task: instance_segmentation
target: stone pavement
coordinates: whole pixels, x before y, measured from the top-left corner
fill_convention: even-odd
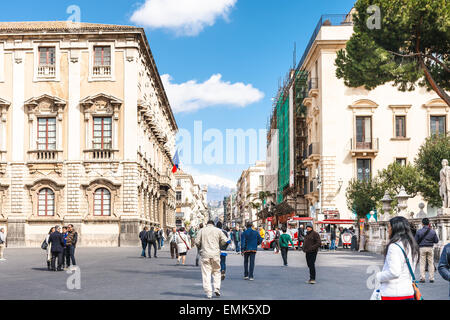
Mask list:
[[[67,290],[66,280],[71,276],[65,272],[50,272],[46,270],[45,253],[42,249],[6,249],[5,254],[7,261],[0,262],[0,299],[87,299],[91,300],[104,299],[150,299],[167,300],[204,299],[200,268],[195,266],[195,250],[189,252],[186,266],[177,266],[176,261],[171,259],[166,246],[159,254],[157,259],[144,259],[139,257],[140,248],[77,248],[76,257],[81,273],[81,290]],[[308,270],[303,252],[289,251],[289,267],[283,267],[281,256],[270,251],[259,251],[256,258],[255,281],[251,282],[243,280],[243,259],[240,255],[230,254],[227,259],[227,278],[222,284],[222,299],[249,300],[270,300],[274,299],[291,300],[313,299],[326,300],[367,300],[373,291],[366,287],[366,280],[372,275],[367,273],[368,266],[383,266],[383,256],[367,253],[351,253],[347,251],[330,252],[320,252],[317,261],[317,285],[309,285],[304,282],[308,279]],[[426,300],[448,300],[449,285],[437,274],[435,284],[421,284],[420,288]]]

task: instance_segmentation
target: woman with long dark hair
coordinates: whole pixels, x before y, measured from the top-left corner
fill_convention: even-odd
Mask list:
[[[391,219],[388,225],[389,241],[385,251],[385,263],[382,271],[377,274],[377,278],[381,285],[380,292],[383,300],[414,300],[414,290],[412,286],[412,278],[403,251],[407,254],[413,272],[415,269],[419,254],[419,248],[411,231],[411,226],[406,218],[399,216]]]

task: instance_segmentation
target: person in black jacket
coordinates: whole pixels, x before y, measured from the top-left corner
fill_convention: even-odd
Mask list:
[[[146,235],[146,239],[148,243],[148,258],[151,258],[151,248],[153,245],[154,251],[154,257],[157,258],[157,239],[156,234],[154,230],[154,227],[151,227],[150,231],[148,231]]]
[[[148,227],[144,227],[144,229],[139,233],[139,237],[141,241],[142,249],[141,257],[146,258],[146,253],[147,243],[146,236],[148,231]]]
[[[305,233],[304,226],[302,225],[300,225],[298,229],[298,235],[297,233],[298,243],[298,249],[299,251],[302,246],[304,241]]]
[[[51,234],[49,238],[49,244],[51,244],[51,252],[52,256],[51,261],[51,270],[54,271],[63,271],[62,267],[63,263],[63,259],[64,243],[63,235],[60,232],[61,228],[57,225],[55,228],[56,231]],[[55,266],[56,258],[58,259],[58,267],[56,270]]]
[[[424,218],[422,221],[423,228],[416,232],[415,239],[420,249],[420,282],[425,283],[426,272],[425,270],[426,262],[428,265],[430,283],[434,283],[434,270],[435,272],[434,263],[434,254],[433,250],[434,244],[439,242],[436,232],[431,228],[430,223],[428,218]]]
[[[308,224],[306,228],[307,232],[304,238],[303,251],[305,252],[307,263],[310,273],[310,280],[305,283],[311,284],[315,284],[316,274],[315,264],[318,251],[321,245],[321,240],[320,236],[317,232],[313,230],[313,224]]]

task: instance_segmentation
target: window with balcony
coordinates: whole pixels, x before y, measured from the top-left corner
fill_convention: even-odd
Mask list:
[[[181,202],[182,200],[182,192],[177,191],[176,194],[176,200],[177,202]]]
[[[100,188],[95,191],[94,196],[94,215],[97,216],[110,216],[111,214],[111,194],[108,189],[104,188]]]
[[[430,123],[431,135],[440,135],[445,134],[447,130],[446,125],[446,116],[430,116]]]
[[[372,118],[369,116],[358,116],[360,117],[356,117],[356,148],[359,149],[371,149],[372,147]]]
[[[94,57],[93,72],[93,76],[100,77],[108,77],[112,75],[112,67],[111,46],[94,46]]]
[[[395,134],[396,138],[406,138],[406,116],[395,116]]]
[[[52,78],[56,76],[56,48],[54,47],[39,47],[38,50],[39,54],[39,58],[38,71],[37,70],[38,77],[47,77]]]
[[[112,117],[93,117],[93,148],[95,150],[108,150],[112,149]]]
[[[361,181],[371,179],[371,160],[369,159],[357,159],[357,179]]]
[[[38,216],[54,216],[55,212],[55,194],[51,189],[47,188],[44,188],[39,191],[38,196]]]
[[[38,125],[37,150],[56,150],[56,118],[38,118]]]

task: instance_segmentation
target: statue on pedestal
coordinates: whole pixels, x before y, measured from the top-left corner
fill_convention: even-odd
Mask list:
[[[442,168],[440,172],[440,176],[439,189],[440,195],[443,201],[443,209],[449,208],[449,203],[448,198],[449,200],[450,187],[449,189],[450,183],[450,168],[448,165],[448,160],[443,158],[442,163]]]

